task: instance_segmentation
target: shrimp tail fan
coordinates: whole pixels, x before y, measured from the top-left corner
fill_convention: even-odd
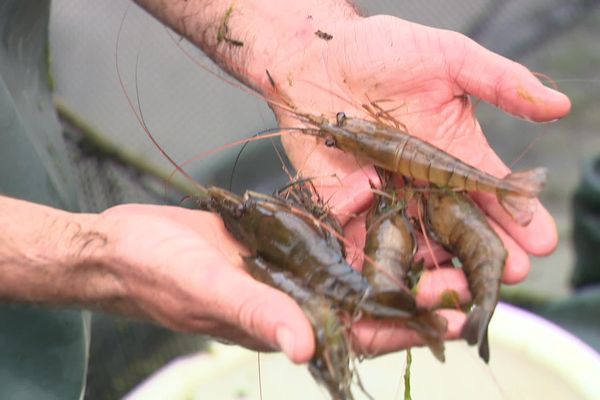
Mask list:
[[[466,340],[469,345],[473,345],[479,343],[479,347],[478,349],[480,357],[488,364],[490,358],[488,338],[488,325],[492,316],[492,312],[480,307],[477,307],[471,311],[463,328],[460,336]]]
[[[443,362],[445,361],[444,340],[448,327],[447,319],[431,311],[424,310],[417,313],[408,323],[408,327],[415,330],[429,348],[433,354],[439,361]]]
[[[547,172],[546,168],[535,168],[535,169],[508,174],[503,180],[510,189],[498,189],[498,199],[503,208],[509,213],[518,224],[525,226],[530,223],[534,213],[536,204],[535,199],[543,188],[546,180]]]

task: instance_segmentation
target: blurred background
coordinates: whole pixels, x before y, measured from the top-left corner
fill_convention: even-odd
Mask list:
[[[264,102],[202,70],[182,53],[164,27],[132,3],[124,0],[53,0],[50,24],[50,42],[53,82],[72,162],[77,166],[81,204],[85,211],[98,211],[123,202],[178,203],[186,184],[165,190],[163,175],[173,169],[146,136],[128,105],[116,74],[118,62],[125,89],[134,100],[138,96],[149,129],[168,153],[180,163],[201,152],[276,126],[273,116]],[[571,314],[573,304],[573,278],[578,286],[589,286],[598,276],[598,263],[593,240],[600,240],[600,234],[588,221],[600,222],[598,179],[600,163],[592,161],[600,154],[600,136],[597,131],[600,121],[600,0],[483,0],[476,2],[464,0],[395,1],[367,0],[356,2],[366,15],[387,14],[435,27],[460,31],[486,47],[550,77],[573,101],[572,113],[565,119],[549,124],[535,124],[512,118],[482,103],[476,110],[489,141],[507,164],[511,165],[533,140],[535,144],[513,168],[547,167],[551,173],[541,199],[556,219],[561,240],[557,251],[548,257],[534,259],[531,274],[524,283],[503,292],[504,298],[535,310],[567,326],[597,348],[600,338]],[[91,361],[88,386],[90,399],[116,398],[173,356],[203,348],[204,344],[195,337],[174,334],[147,325],[95,315],[93,319]],[[267,192],[287,181],[270,141],[254,143],[244,151],[234,175],[233,188],[238,191],[250,188]],[[201,182],[228,185],[238,147],[196,162],[187,169]],[[575,219],[579,225],[580,259],[576,260],[573,240]],[[217,71],[200,52],[181,42],[199,62]],[[579,186],[578,218],[574,218],[572,201]],[[147,353],[149,346],[156,349],[150,358]],[[590,318],[583,306],[582,319]],[[582,176],[588,176],[588,182],[581,185]],[[264,162],[256,166],[257,156]]]

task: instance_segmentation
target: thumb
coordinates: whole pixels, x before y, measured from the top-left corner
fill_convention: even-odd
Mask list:
[[[233,324],[241,328],[252,336],[285,353],[288,358],[297,363],[308,362],[314,353],[314,335],[310,323],[298,305],[288,296],[281,292],[253,279],[245,274],[240,274],[234,283],[230,280],[225,287],[227,292],[227,299],[233,303],[228,307],[233,313],[231,317]]]
[[[543,85],[527,68],[520,64],[490,51],[463,35],[445,35],[445,49],[461,49],[448,55],[450,74],[454,77],[454,81],[464,93],[479,97],[513,115],[539,122],[552,120],[563,117],[569,112],[571,104],[567,96]]]

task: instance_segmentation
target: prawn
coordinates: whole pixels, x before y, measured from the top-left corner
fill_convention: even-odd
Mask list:
[[[399,208],[395,203],[395,199],[382,194],[376,196],[366,218],[366,236],[364,252],[365,258],[362,272],[372,286],[382,289],[392,290],[397,288],[399,284],[404,284],[405,277],[412,265],[413,258],[416,252],[416,239],[412,228],[404,212],[404,207]],[[383,182],[383,190],[387,195],[393,187],[391,183],[391,173],[377,169]]]
[[[218,213],[222,218],[227,229],[236,239],[246,245],[254,257],[260,257],[270,264],[289,272],[301,280],[317,294],[326,296],[338,307],[354,315],[358,315],[383,320],[396,320],[405,322],[406,326],[416,331],[439,359],[443,361],[443,337],[447,330],[447,321],[442,317],[428,310],[419,308],[411,291],[398,288],[394,291],[380,291],[372,287],[363,276],[348,264],[339,248],[331,245],[331,238],[324,234],[324,225],[315,223],[303,213],[296,213],[284,200],[249,191],[242,197],[216,187],[208,187],[210,198],[200,203],[201,208]]]
[[[316,345],[315,352],[309,363],[309,371],[315,380],[327,388],[333,400],[354,400],[350,386],[353,374],[350,368],[350,361],[351,351],[344,327],[331,301],[324,296],[315,294],[295,277],[286,271],[278,270],[259,257],[249,257],[245,260],[251,275],[256,279],[287,294],[297,302],[311,323],[315,335]]]
[[[307,180],[310,184],[310,188],[307,188],[302,181],[298,181],[290,183],[277,191],[278,197],[284,197],[289,204],[306,210],[319,221],[329,227],[323,233],[330,246],[331,246],[341,253],[344,258],[346,257],[346,249],[337,237],[343,236],[343,228],[340,222],[335,215],[328,211],[318,193],[314,187],[311,180]],[[316,196],[316,202],[312,200]]]
[[[304,119],[317,128],[306,132],[323,139],[326,146],[338,149],[367,159],[379,167],[412,179],[422,180],[443,187],[449,187],[456,190],[478,191],[495,194],[499,202],[516,222],[523,226],[528,225],[532,218],[535,205],[533,201],[543,188],[547,173],[546,168],[536,168],[525,171],[511,173],[501,179],[480,170],[438,148],[399,129],[379,123],[357,118],[350,118],[340,111],[336,117],[336,123],[331,123],[327,119],[307,114],[301,114]]]
[[[461,263],[467,278],[469,289],[474,297],[473,301],[474,305],[461,332],[461,337],[465,339],[470,345],[479,344],[479,355],[486,363],[489,361],[488,326],[495,308],[498,301],[501,280],[507,257],[507,252],[500,238],[488,223],[484,214],[467,194],[444,189],[430,192],[426,201],[426,223],[433,238],[457,256]]]

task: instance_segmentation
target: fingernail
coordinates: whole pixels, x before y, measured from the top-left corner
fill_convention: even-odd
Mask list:
[[[568,100],[568,96],[565,94],[553,88],[546,86],[546,89],[549,94],[553,97],[553,100],[561,101]]]
[[[554,95],[559,96],[566,96],[563,93],[551,87],[547,86],[545,86],[546,90]]]
[[[288,358],[292,358],[294,352],[295,342],[295,337],[292,331],[288,328],[284,326],[279,326],[276,331],[276,340],[279,348],[286,354]]]

